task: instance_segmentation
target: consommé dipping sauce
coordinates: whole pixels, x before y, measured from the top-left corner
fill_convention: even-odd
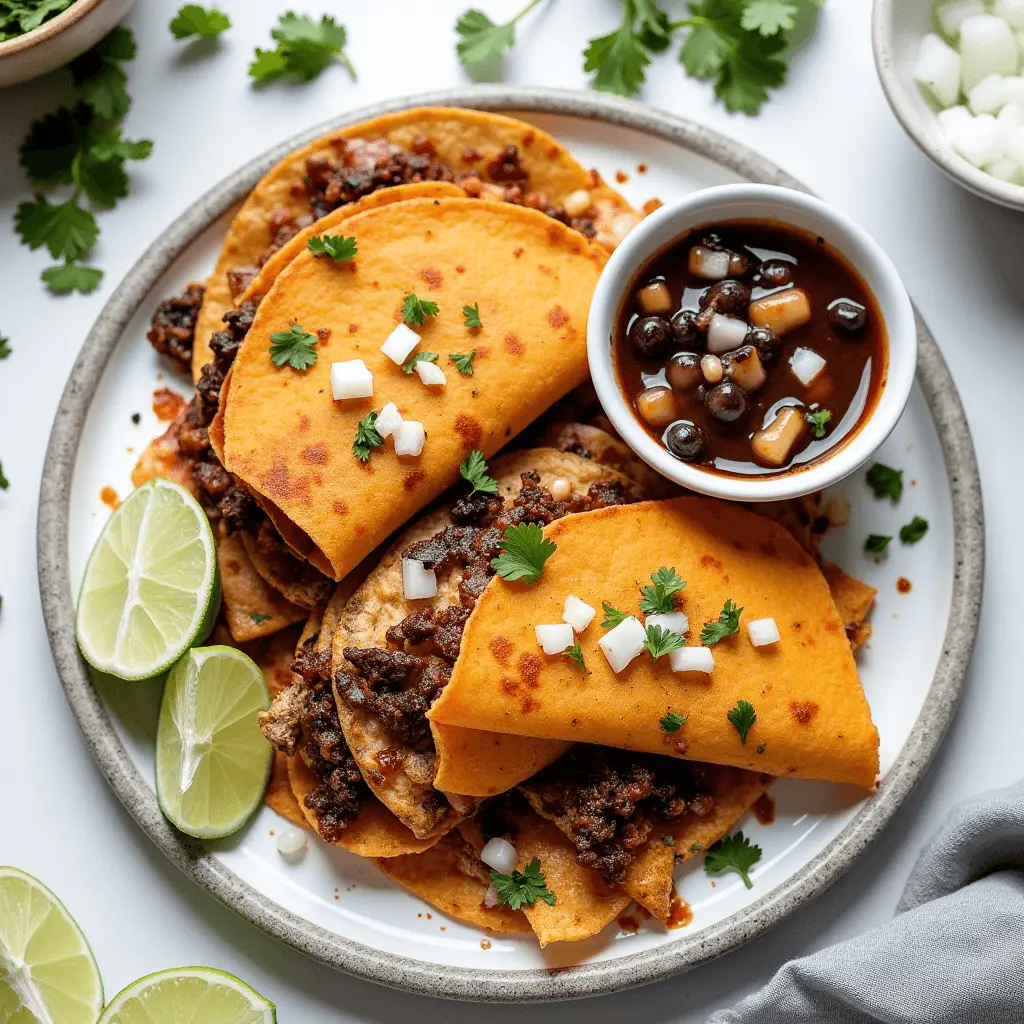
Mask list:
[[[857,430],[879,397],[887,367],[886,330],[876,302],[856,270],[824,240],[778,221],[742,220],[696,228],[654,257],[639,273],[620,307],[614,341],[614,359],[619,385],[643,426],[675,457],[722,473],[745,475],[778,473],[818,460]]]

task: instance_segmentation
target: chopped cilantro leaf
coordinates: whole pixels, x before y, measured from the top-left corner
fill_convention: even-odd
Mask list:
[[[286,76],[293,76],[303,81],[311,81],[337,60],[345,66],[354,81],[356,77],[355,70],[344,49],[347,36],[344,26],[337,24],[331,16],[324,15],[318,23],[310,17],[289,12],[279,16],[278,26],[270,32],[276,45],[274,50],[256,49],[248,72],[258,86]]]
[[[9,339],[1,334],[0,336],[0,360],[5,359],[10,356],[12,350],[9,345]]]
[[[494,495],[498,494],[498,485],[496,480],[487,475],[487,464],[480,450],[473,450],[464,462],[459,466],[460,477],[472,485],[470,496],[478,492]]]
[[[383,444],[383,439],[374,426],[378,417],[376,412],[371,412],[358,423],[353,449],[354,456],[364,463],[368,462],[373,449]]]
[[[473,362],[476,355],[476,348],[467,353],[450,353],[448,357],[458,370],[461,375],[466,376],[473,376]]]
[[[468,328],[481,328],[482,324],[477,302],[472,305],[464,305],[462,309],[464,317],[464,326]]]
[[[518,911],[524,905],[532,906],[538,898],[552,907],[556,902],[556,895],[548,890],[544,874],[540,870],[540,861],[536,857],[527,863],[522,873],[515,869],[508,875],[491,870],[490,878],[498,893],[498,902]]]
[[[749,871],[762,857],[761,847],[750,843],[744,836],[741,830],[732,836],[721,839],[709,848],[705,858],[704,869],[707,874],[720,874],[727,870],[735,870],[740,876],[748,889],[753,889],[753,884],[749,876]]]
[[[865,550],[869,553],[879,554],[883,552],[891,541],[892,537],[886,535],[870,534],[865,543]]]
[[[747,701],[739,699],[734,708],[727,713],[728,720],[736,729],[743,745],[745,745],[748,733],[755,723],[757,718],[754,706]]]
[[[351,262],[358,253],[357,243],[354,237],[322,235],[314,235],[307,241],[307,248],[317,257],[325,255],[335,262]]]
[[[604,618],[601,624],[602,628],[608,629],[613,628],[630,616],[606,602],[602,602],[602,607],[604,614]]]
[[[827,409],[819,409],[805,413],[805,420],[810,425],[812,433],[815,439],[822,439],[826,437],[826,424],[831,420],[831,412]]]
[[[589,674],[589,671],[586,666],[580,643],[576,642],[570,650],[563,652],[563,655],[571,660],[575,663],[582,669]]]
[[[269,351],[272,362],[278,368],[289,364],[294,370],[304,371],[316,362],[317,354],[314,349],[317,343],[316,335],[307,332],[300,324],[292,323],[288,331],[273,332],[270,336],[271,345]]]
[[[701,644],[707,646],[714,645],[726,637],[739,632],[740,616],[743,610],[742,606],[738,608],[730,598],[725,603],[717,621],[706,623],[701,631],[700,638]]]
[[[94,215],[80,206],[75,198],[61,204],[52,204],[42,195],[36,194],[34,203],[24,202],[18,206],[15,217],[15,226],[24,244],[33,250],[45,246],[54,258],[74,261],[90,250],[98,239],[99,231]]]
[[[5,491],[9,489],[10,484],[3,471],[2,464],[0,462],[0,490]]]
[[[272,618],[269,614],[255,612],[250,614],[250,618],[252,622],[258,625]]]
[[[73,0],[4,0],[0,5],[0,41],[6,41],[31,31],[70,6]]]
[[[584,53],[584,72],[594,72],[591,83],[594,88],[624,96],[635,96],[645,81],[645,70],[651,61],[643,42],[636,31],[636,0],[622,0],[623,13],[619,28],[606,35],[592,38]]]
[[[659,721],[661,731],[667,734],[675,734],[686,722],[688,716],[682,715],[677,712],[669,711]]]
[[[673,595],[685,587],[686,585],[674,568],[667,568],[662,566],[650,577],[653,585],[641,587],[641,592],[644,596],[639,601],[640,610],[647,614],[671,613],[674,609],[674,602]]]
[[[877,498],[889,497],[894,502],[898,501],[902,495],[903,485],[902,478],[904,472],[880,463],[874,463],[867,472],[866,477],[868,483]]]
[[[755,751],[759,754],[764,754],[767,746],[766,742],[759,744]]]
[[[915,516],[911,521],[900,529],[899,534],[901,542],[908,544],[913,544],[919,541],[926,533],[929,527],[928,521],[919,516]]]
[[[523,580],[527,584],[535,583],[542,575],[544,564],[556,549],[556,544],[545,538],[539,525],[532,523],[525,523],[506,527],[501,544],[502,553],[491,561],[491,565],[502,578],[509,581]]]
[[[228,16],[215,8],[206,9],[197,4],[186,4],[180,8],[168,26],[176,41],[191,38],[214,38],[232,26]]]
[[[426,316],[435,317],[439,311],[438,305],[432,301],[419,299],[414,293],[409,293],[403,301],[402,310],[402,315],[404,323],[419,326],[424,326]]]
[[[422,361],[426,362],[437,363],[439,358],[439,353],[426,351],[416,351],[407,362],[402,365],[402,371],[407,374],[411,374],[414,370],[417,363]]]
[[[661,838],[664,845],[670,847],[675,847],[675,839],[672,835],[668,834],[662,834]]]
[[[644,647],[655,661],[661,657],[683,647],[685,642],[680,634],[657,625],[648,625],[646,629]]]
[[[694,854],[700,852],[704,850],[703,844],[699,843],[693,843],[689,848],[689,853]]]

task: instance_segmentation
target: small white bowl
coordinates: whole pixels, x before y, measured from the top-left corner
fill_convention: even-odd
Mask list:
[[[872,21],[873,52],[878,74],[887,99],[898,120],[911,139],[949,178],[976,195],[1009,208],[1024,209],[1024,186],[1002,181],[975,167],[953,150],[940,127],[936,111],[926,99],[913,78],[913,70],[922,38],[933,29],[934,0],[875,0]]]
[[[70,7],[33,30],[13,39],[0,43],[0,87],[12,85],[40,76],[66,64],[89,49],[108,33],[125,16],[135,0],[77,0]]]
[[[611,256],[595,289],[588,320],[588,360],[597,395],[612,424],[637,455],[664,476],[689,489],[720,498],[752,502],[778,500],[808,494],[836,483],[861,467],[889,436],[906,406],[915,377],[917,352],[916,322],[910,300],[895,267],[878,245],[845,215],[808,194],[770,185],[738,184],[707,188],[661,208],[632,230]],[[884,320],[888,344],[888,366],[877,402],[864,424],[817,461],[773,474],[742,476],[711,471],[675,458],[643,428],[619,387],[613,363],[612,341],[619,307],[637,272],[649,259],[694,228],[740,219],[778,221],[822,237],[855,267],[874,296]]]

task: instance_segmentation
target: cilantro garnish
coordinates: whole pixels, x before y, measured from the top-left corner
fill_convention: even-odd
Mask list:
[[[650,576],[653,585],[641,587],[641,592],[644,596],[639,601],[640,610],[647,614],[670,613],[674,610],[674,604],[673,595],[687,585],[673,568],[667,568],[663,566]]]
[[[175,40],[214,38],[232,26],[228,16],[215,8],[206,9],[197,4],[186,4],[180,8],[168,26]]]
[[[351,262],[358,253],[357,243],[354,237],[322,235],[314,235],[307,240],[307,248],[317,257],[325,255],[335,262]]]
[[[0,463],[0,490],[4,491],[8,490],[10,485],[9,481],[4,474],[2,466],[2,463]]]
[[[39,186],[71,185],[63,201],[53,202],[37,190],[33,201],[20,203],[15,214],[15,227],[23,243],[31,249],[45,248],[61,263],[44,271],[41,277],[53,293],[92,292],[102,280],[102,271],[77,262],[88,255],[98,240],[99,229],[93,209],[109,209],[128,194],[129,180],[125,168],[126,161],[147,159],[153,146],[148,140],[125,140],[116,121],[126,113],[131,103],[125,88],[127,78],[120,64],[135,57],[135,41],[129,29],[116,28],[91,50],[70,65],[77,96],[73,106],[58,108],[33,123],[19,150],[20,161],[30,181]],[[0,27],[5,3],[0,0]]]
[[[401,366],[402,371],[407,374],[411,374],[414,370],[417,363],[421,361],[434,363],[438,363],[439,353],[426,351],[418,351],[413,353],[409,360]]]
[[[538,898],[552,907],[556,902],[556,895],[548,890],[544,874],[540,870],[540,861],[536,857],[529,861],[522,872],[514,869],[509,875],[494,871],[490,872],[491,881],[497,890],[499,903],[507,905],[514,910],[520,910],[524,904],[532,906]]]
[[[748,890],[754,887],[749,875],[749,870],[761,859],[762,851],[760,847],[750,843],[740,830],[732,836],[721,839],[709,848],[705,858],[704,869],[707,874],[720,874],[727,870],[735,870],[740,876]]]
[[[419,326],[424,326],[426,316],[435,317],[439,311],[438,305],[432,301],[419,299],[414,293],[409,293],[403,301],[402,310],[402,315],[404,323]]]
[[[258,625],[270,619],[270,615],[264,613],[257,612],[253,613],[250,613],[250,618],[252,622]]]
[[[272,50],[257,49],[247,72],[259,85],[291,75],[305,82],[314,79],[336,60],[341,62],[355,81],[356,72],[344,49],[347,37],[344,26],[337,24],[331,16],[324,15],[318,24],[310,17],[289,12],[279,16],[278,26],[270,32],[277,46]]]
[[[602,602],[602,607],[604,614],[604,618],[601,624],[602,628],[608,629],[616,627],[629,616],[625,613],[606,602]]]
[[[373,449],[383,444],[383,439],[374,426],[378,417],[376,412],[371,412],[358,423],[353,449],[353,454],[364,463],[368,462]]]
[[[469,9],[462,14],[456,24],[456,31],[460,38],[456,46],[459,59],[468,69],[473,70],[477,67],[502,58],[505,52],[513,47],[515,42],[515,24],[541,0],[531,0],[505,24],[495,24],[487,15],[476,9]]]
[[[903,486],[902,477],[904,472],[880,463],[874,463],[867,472],[866,477],[867,482],[872,489],[876,498],[883,498],[888,497],[895,502],[899,500],[902,494]]]
[[[4,0],[0,5],[0,42],[9,40],[35,29],[70,6],[73,0],[13,0]]]
[[[464,320],[464,326],[468,328],[481,328],[482,324],[477,302],[472,305],[464,305],[462,309]]]
[[[680,634],[657,625],[648,625],[646,629],[646,635],[644,643],[644,647],[655,661],[661,657],[683,647],[685,642]]]
[[[919,516],[914,516],[911,522],[901,527],[899,534],[901,542],[908,544],[913,544],[919,541],[926,533],[929,527],[928,521]]]
[[[640,90],[645,78],[645,69],[650,63],[648,52],[636,30],[637,16],[637,0],[622,0],[623,12],[619,28],[606,35],[592,38],[584,53],[584,71],[594,73],[591,83],[595,89],[633,97]],[[642,7],[649,9],[655,5],[647,1]]]
[[[460,477],[472,485],[470,496],[478,492],[494,495],[498,494],[498,485],[496,480],[487,475],[487,464],[480,450],[473,450],[464,462],[459,466]]]
[[[676,712],[670,711],[659,720],[660,730],[667,734],[674,734],[686,723],[688,716],[682,715]]]
[[[756,749],[757,754],[764,754],[767,746],[767,742],[762,742]]]
[[[303,371],[314,364],[318,358],[314,348],[318,342],[316,336],[308,332],[299,324],[293,323],[288,331],[273,332],[270,336],[271,344],[269,351],[271,359],[276,367],[281,367],[287,364],[296,370]]]
[[[743,12],[741,20],[742,27],[749,31],[757,31],[763,36],[772,36],[782,31],[788,31],[794,29],[797,9],[789,0],[748,0]]]
[[[675,839],[672,835],[666,834],[662,834],[661,839],[664,845],[670,847],[675,847]]]
[[[885,535],[870,534],[865,543],[865,550],[869,553],[879,554],[883,552],[891,541],[893,537]]]
[[[0,360],[5,359],[10,355],[12,350],[9,345],[9,340],[6,336],[0,335]]]
[[[805,420],[810,425],[814,439],[823,439],[826,435],[826,424],[831,420],[831,412],[827,409],[819,409],[805,413]]]
[[[563,652],[563,656],[567,657],[575,663],[585,672],[589,673],[585,662],[580,643],[576,642],[570,650]]]
[[[476,350],[474,349],[467,353],[450,353],[448,357],[456,367],[461,375],[466,376],[473,376],[473,361],[476,355]]]
[[[704,850],[703,844],[699,843],[693,843],[689,848],[689,853],[694,854],[700,852]]]
[[[727,713],[728,720],[736,729],[739,734],[742,744],[745,745],[747,736],[750,729],[755,723],[757,718],[754,706],[747,701],[741,699],[737,701],[736,706]]]
[[[491,561],[491,565],[502,578],[509,581],[523,580],[526,584],[532,584],[541,578],[545,562],[556,551],[556,544],[545,538],[539,525],[531,523],[513,525],[506,528],[501,542],[502,553]]]
[[[701,631],[700,638],[701,645],[709,646],[714,645],[726,637],[738,633],[740,618],[743,608],[737,606],[730,598],[725,603],[717,621],[706,623]]]

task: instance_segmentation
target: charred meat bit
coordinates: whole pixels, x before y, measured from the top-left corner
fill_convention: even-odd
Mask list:
[[[237,300],[246,290],[259,273],[260,267],[254,264],[246,264],[227,270],[227,279],[230,293],[233,301]]]
[[[513,145],[506,145],[497,157],[487,163],[486,168],[488,176],[495,182],[518,182],[525,181],[528,177],[528,172],[521,166],[518,148]]]
[[[147,337],[157,352],[169,357],[180,372],[190,373],[195,327],[205,290],[201,283],[190,283],[182,294],[161,302],[155,311]]]

